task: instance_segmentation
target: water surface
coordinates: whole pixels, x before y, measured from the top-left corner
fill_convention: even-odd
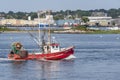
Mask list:
[[[118,34],[53,34],[51,35],[55,36],[58,41],[59,42],[60,42],[62,47],[67,47],[73,45],[75,46],[75,55],[77,58],[73,60],[49,61],[38,61],[34,60],[26,61],[11,61],[1,59],[3,58],[7,58],[7,54],[9,53],[11,47],[10,47],[12,42],[18,41],[22,43],[25,49],[26,49],[30,52],[39,50],[37,45],[36,44],[29,35],[28,33],[3,33],[1,34],[0,35],[0,80],[120,80],[120,75],[119,77],[120,71],[120,35]]]

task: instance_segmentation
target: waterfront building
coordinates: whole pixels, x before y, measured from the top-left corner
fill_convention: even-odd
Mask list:
[[[113,25],[116,26],[120,27],[120,18],[115,18],[117,19],[113,19],[112,22]]]
[[[0,20],[0,25],[4,25],[15,26],[24,26],[29,25],[30,26],[34,26],[38,24],[38,22],[33,20],[28,20],[16,19],[2,19],[4,20]]]
[[[81,22],[81,20],[79,19],[74,19],[76,20],[72,19],[65,19],[63,20],[56,20],[56,24],[60,26],[68,27],[75,26],[79,25]]]
[[[51,24],[55,24],[55,22],[53,18],[53,15],[45,15],[45,18],[36,18],[33,20],[39,22],[37,23],[42,23]]]
[[[91,16],[97,17],[96,16],[98,17],[99,15],[99,17],[104,16],[108,17],[107,16],[107,13],[101,12],[92,12]]]
[[[35,26],[39,24],[39,23],[43,23],[53,25],[55,24],[55,22],[53,18],[53,15],[47,14],[52,11],[50,10],[47,11],[42,11],[43,14],[45,12],[45,17],[40,18],[40,15],[39,17],[34,19],[35,20],[31,20],[31,18],[32,17],[28,16],[28,20],[18,19],[1,19],[0,21],[0,25],[5,25],[18,26],[28,26],[26,25],[31,26]],[[41,14],[41,10],[40,12],[37,13]]]
[[[43,11],[39,11],[37,12],[38,16],[38,18],[33,18],[35,19],[33,20],[38,22],[38,24],[41,23],[53,25],[55,24],[55,22],[53,18],[53,15],[49,14],[52,13],[52,10],[45,10]]]
[[[4,17],[5,15],[4,14],[0,14],[0,20],[6,19]]]
[[[91,25],[96,25],[97,23],[102,26],[107,26],[111,24],[112,18],[113,17],[94,17],[90,16],[92,17],[88,17],[89,20],[88,24]]]
[[[101,12],[95,12],[93,13],[92,14],[92,15],[88,17],[89,21],[88,23],[90,26],[95,25],[106,26],[110,26],[111,25],[112,17],[106,15],[108,14]]]

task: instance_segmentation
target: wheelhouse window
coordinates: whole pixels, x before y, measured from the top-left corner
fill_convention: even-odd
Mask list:
[[[55,48],[53,45],[52,48]]]
[[[58,46],[55,47],[58,48]]]

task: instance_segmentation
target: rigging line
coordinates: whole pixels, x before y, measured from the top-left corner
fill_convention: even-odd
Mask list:
[[[39,47],[40,51],[41,50],[41,46],[39,42],[37,37],[35,37],[31,32],[30,34],[29,30],[26,30],[27,32],[35,42]],[[24,28],[24,30],[25,30],[25,29]]]
[[[33,37],[37,40],[39,39],[32,34],[32,33],[30,34],[34,36]],[[35,30],[31,27],[30,27],[33,32]],[[29,31],[29,33],[30,33],[30,32]]]
[[[39,44],[40,46],[40,39],[39,41],[38,37],[34,36],[33,34],[28,31],[28,32],[31,36],[32,37],[34,38],[38,45]],[[34,31],[32,27],[31,26],[31,30]]]
[[[31,33],[28,31],[29,34],[39,46],[40,46],[39,42],[37,37],[36,37]]]

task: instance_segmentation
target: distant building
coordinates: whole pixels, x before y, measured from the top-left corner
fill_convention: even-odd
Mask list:
[[[5,25],[8,24],[6,25],[20,26],[27,26],[25,25],[35,26],[39,24],[40,23],[49,24],[53,24],[51,25],[55,24],[55,22],[53,18],[53,15],[47,14],[46,12],[45,17],[46,18],[39,18],[40,16],[39,17],[34,19],[35,20],[31,20],[31,16],[28,16],[28,20],[18,19],[1,19],[0,21],[0,25]],[[41,12],[37,12],[40,14],[41,14]],[[47,12],[49,11],[44,11]],[[49,12],[51,12],[50,10]]]
[[[91,16],[88,17],[89,21],[88,23],[90,26],[95,25],[106,26],[110,26],[111,25],[112,17],[108,17],[106,13],[100,12],[93,12]]]
[[[76,20],[72,19],[68,19],[66,20],[57,20],[56,23],[58,26],[67,26],[65,27],[75,26],[79,25],[81,21],[80,19],[74,19]]]
[[[4,17],[4,14],[0,14],[0,20],[6,19]]]
[[[28,16],[28,20],[30,21],[31,20],[31,16]]]
[[[45,15],[45,18],[34,18],[34,21],[38,21],[36,22],[41,23],[51,24],[55,24],[55,22],[53,18],[53,15]]]
[[[38,18],[34,18],[34,21],[37,21],[38,23],[51,24],[55,24],[55,22],[53,18],[53,15],[49,14],[53,11],[51,10],[45,10],[43,11],[39,11],[37,12],[38,16]],[[42,15],[43,15],[45,16],[41,18]]]
[[[120,18],[115,18],[117,19],[113,19],[112,22],[113,25],[118,26],[120,27]]]
[[[5,25],[18,26],[22,26],[29,25],[33,25],[33,26],[38,24],[38,22],[32,20],[28,20],[16,19],[2,19],[4,20],[0,20],[0,25]]]
[[[106,16],[107,18],[107,13],[101,12],[94,12],[90,15],[92,16],[97,17],[101,16],[99,17],[103,16]]]

